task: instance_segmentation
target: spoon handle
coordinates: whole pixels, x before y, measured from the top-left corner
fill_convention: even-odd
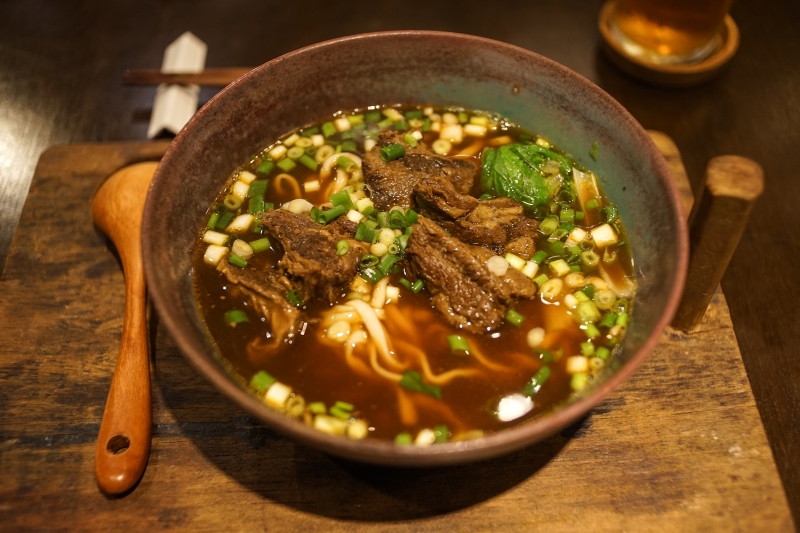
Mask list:
[[[151,445],[152,415],[149,360],[146,325],[146,293],[144,276],[141,261],[127,261],[123,258],[126,283],[126,297],[125,316],[120,350],[99,433],[95,461],[95,472],[98,485],[103,492],[110,495],[119,495],[131,489],[141,477],[147,464]]]

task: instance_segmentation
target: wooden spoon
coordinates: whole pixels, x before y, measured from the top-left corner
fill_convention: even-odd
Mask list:
[[[141,477],[147,464],[151,445],[152,415],[149,362],[146,321],[146,292],[141,253],[141,220],[148,188],[158,163],[148,162],[128,166],[111,175],[99,188],[92,201],[92,216],[96,224],[114,243],[121,259],[126,281],[126,303],[121,345],[98,438],[95,461],[95,474],[100,489],[108,495],[120,495],[131,489]]]

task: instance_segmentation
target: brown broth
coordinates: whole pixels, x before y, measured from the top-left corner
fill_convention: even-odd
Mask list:
[[[571,376],[566,371],[567,357],[581,353],[581,345],[588,337],[562,304],[549,303],[538,297],[520,302],[515,310],[526,318],[519,328],[507,322],[490,334],[477,335],[456,330],[432,307],[429,293],[424,290],[417,294],[403,288],[398,301],[387,304],[389,316],[400,315],[410,322],[406,325],[386,319],[383,324],[392,339],[395,356],[413,370],[422,371],[415,353],[423,349],[434,375],[456,369],[474,369],[476,375],[454,379],[441,387],[441,400],[408,390],[370,371],[356,371],[347,363],[342,345],[329,341],[315,319],[331,306],[311,302],[305,311],[306,325],[288,346],[273,353],[252,348],[253,341],[270,335],[269,325],[261,319],[230,326],[224,322],[224,312],[236,308],[256,316],[249,302],[231,295],[226,278],[203,260],[205,245],[199,242],[194,257],[194,283],[196,300],[209,334],[224,359],[247,381],[258,371],[265,371],[309,402],[323,402],[329,407],[339,400],[354,404],[353,417],[367,421],[371,438],[394,439],[400,432],[415,435],[423,429],[446,424],[452,437],[473,430],[495,432],[546,413],[572,396]],[[535,373],[545,364],[547,355],[529,347],[526,339],[529,329],[542,326],[547,334],[541,347],[557,356],[549,364],[552,375],[533,398],[534,407],[528,414],[509,422],[499,421],[495,412],[499,399],[522,391]],[[452,354],[445,337],[454,334],[463,335],[496,369],[489,369],[472,356]],[[295,198],[289,187],[279,190],[274,179],[281,170],[272,170],[265,200],[277,206]],[[253,255],[246,267],[260,269],[275,268],[281,252],[273,245],[272,249]],[[615,275],[630,276],[631,262],[628,247],[620,247]],[[317,173],[298,165],[292,172],[299,183],[317,179]],[[320,190],[302,196],[317,206],[327,202],[325,183]],[[515,138],[527,132],[507,123],[491,136],[510,135]],[[400,402],[411,402],[416,413],[415,421],[402,421]],[[363,363],[357,367],[370,368],[365,346],[354,349],[354,357]],[[254,172],[264,158],[266,150],[241,168]],[[390,274],[390,285],[397,286],[405,272]],[[261,235],[252,231],[239,237],[247,241],[258,239]],[[473,138],[454,147],[453,153],[474,143]],[[595,347],[610,345],[606,337],[594,342]],[[215,205],[228,193],[226,186]],[[429,142],[436,137],[428,132],[425,140]],[[345,289],[338,304],[346,303]],[[479,183],[473,191],[476,196],[481,193]],[[543,264],[540,273],[547,270]]]

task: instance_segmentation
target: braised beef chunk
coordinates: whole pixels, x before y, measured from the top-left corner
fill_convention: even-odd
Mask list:
[[[260,338],[260,347],[271,351],[279,347],[285,340],[289,340],[297,333],[300,322],[300,311],[288,302],[285,297],[292,288],[291,284],[287,278],[276,271],[271,269],[264,270],[244,269],[232,266],[224,260],[219,262],[217,268],[228,280],[232,284],[229,288],[232,294],[239,293],[249,300],[255,310],[264,317],[269,326],[270,336],[265,340]]]
[[[342,287],[351,281],[354,276],[362,251],[353,245],[345,255],[337,256],[337,244],[342,238],[311,219],[306,215],[295,214],[287,210],[279,209],[266,212],[263,217],[263,226],[283,249],[284,255],[278,264],[279,269],[297,286],[303,299],[321,299],[332,303],[340,294]]]
[[[341,239],[353,239],[357,230],[358,224],[350,220],[345,216],[340,216],[335,219],[325,226],[325,230],[337,237]]]
[[[432,176],[441,177],[452,183],[458,192],[467,193],[471,188],[478,169],[477,165],[472,161],[464,159],[451,159],[440,156],[431,151],[424,142],[420,141],[415,148],[409,148],[402,132],[386,131],[380,134],[376,146],[364,156],[362,166],[365,186],[376,208],[383,210],[387,210],[394,206],[414,207],[412,194],[415,186],[422,178]],[[380,156],[380,147],[401,143],[407,152],[404,156],[386,163]]]
[[[420,180],[414,190],[415,202],[420,213],[434,219],[451,234],[466,242],[483,246],[501,254],[507,251],[528,259],[535,253],[534,239],[538,226],[538,222],[525,216],[523,206],[511,198],[499,198],[487,200],[478,200],[471,196],[458,192],[451,183],[444,179],[431,177]]]
[[[466,244],[457,238],[449,235],[433,221],[421,215],[413,228],[406,252],[410,260],[410,266],[417,277],[423,279],[426,287],[433,296],[433,304],[445,317],[452,324],[473,332],[483,332],[497,328],[502,322],[507,311],[517,298],[532,298],[537,292],[537,286],[519,271],[510,268],[505,276],[501,277],[490,272],[485,263],[495,255],[486,248]]]

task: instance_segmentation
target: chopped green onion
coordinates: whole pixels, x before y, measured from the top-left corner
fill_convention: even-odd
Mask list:
[[[304,148],[297,146],[293,146],[289,148],[286,155],[293,160],[299,159],[305,152]]]
[[[215,227],[220,217],[220,216],[219,212],[214,211],[211,215],[208,220],[207,225],[208,228],[215,229]]]
[[[334,416],[342,420],[346,420],[350,419],[351,415],[348,411],[342,409],[336,406],[334,406],[329,409],[329,413]]]
[[[447,426],[442,424],[443,425],[438,425],[433,428],[436,443],[446,443],[449,438],[449,430]]]
[[[388,274],[392,267],[398,262],[402,259],[399,255],[387,254],[383,258],[378,266],[378,270],[384,274]]]
[[[470,351],[468,340],[464,337],[460,335],[450,335],[446,337],[452,353],[464,354],[469,355]]]
[[[425,132],[429,132],[431,128],[431,121],[429,118],[425,118],[423,122],[422,131]]]
[[[581,323],[595,322],[601,318],[600,313],[596,305],[592,300],[580,302],[577,307],[576,310],[577,315]]]
[[[602,346],[597,348],[595,352],[595,356],[603,359],[607,359],[610,354],[610,350],[607,348]]]
[[[354,115],[346,116],[351,125],[354,125],[363,124],[365,118],[363,114],[358,114]]]
[[[381,261],[377,256],[370,254],[363,254],[359,266],[362,268],[366,268],[375,267]]]
[[[533,256],[532,259],[535,263],[540,264],[546,259],[547,259],[547,252],[540,250],[541,251],[537,251]]]
[[[320,131],[318,127],[312,127],[301,132],[300,134],[301,136],[308,137],[312,135],[318,134]]]
[[[324,414],[327,412],[327,408],[323,402],[313,402],[308,405],[309,411],[314,414]]]
[[[581,270],[580,266],[575,264],[571,265],[569,267],[572,272],[580,272]]]
[[[288,172],[294,169],[296,166],[295,162],[291,159],[287,157],[278,162],[277,166],[285,172]]]
[[[248,264],[246,260],[236,254],[230,253],[228,256],[228,262],[233,265],[241,268],[245,268]]]
[[[260,239],[249,242],[250,245],[255,253],[261,252],[266,250],[270,248],[270,242],[268,238],[265,237]]]
[[[546,349],[537,349],[533,351],[538,355],[540,359],[544,364],[548,364],[552,362],[554,358],[550,351]]]
[[[397,143],[382,147],[380,150],[380,157],[386,162],[392,161],[401,157],[405,156],[405,149],[400,143]]]
[[[587,338],[592,339],[600,336],[600,333],[596,326],[592,323],[587,323],[585,327],[584,331],[587,337]]]
[[[324,225],[344,214],[348,211],[346,207],[340,205],[324,211],[315,207],[312,208],[311,217],[315,221]]]
[[[252,214],[259,214],[265,212],[265,202],[262,196],[257,196],[249,198],[248,208],[248,212]]]
[[[329,199],[335,207],[342,206],[348,211],[351,210],[357,210],[349,194],[346,190],[343,190],[331,195]],[[350,162],[349,158],[341,157],[338,159],[346,159]]]
[[[419,293],[424,287],[424,283],[422,279],[418,279],[411,285],[411,289],[414,294]]]
[[[541,289],[541,286],[549,280],[548,276],[545,274],[540,274],[540,275],[534,278],[533,280]]]
[[[267,175],[271,172],[274,167],[274,163],[269,160],[265,160],[257,167],[256,172],[262,174]]]
[[[407,122],[404,120],[400,120],[396,122],[395,121],[394,125],[397,131],[406,131],[408,128]]]
[[[584,217],[585,216],[583,211],[575,211],[575,220],[578,221],[583,221]]]
[[[602,318],[598,324],[599,327],[604,327],[609,328],[615,325],[618,315],[612,312],[607,312]]]
[[[260,197],[263,199],[269,180],[256,180],[250,183],[247,195],[250,198]]]
[[[527,396],[532,396],[539,392],[539,391],[543,385],[551,375],[551,369],[547,366],[542,366],[526,385],[523,392]]]
[[[589,153],[593,160],[597,160],[597,158],[599,147],[599,142],[595,141],[592,146]]]
[[[409,120],[414,119],[421,119],[422,117],[422,111],[420,110],[413,110],[409,111],[405,111],[405,118]]]
[[[240,310],[235,309],[228,311],[224,314],[224,322],[230,326],[234,326],[239,323],[250,321],[247,316],[244,312]]]
[[[241,205],[241,201],[237,196],[229,195],[224,198],[223,203],[226,209],[233,212],[237,211]]]
[[[570,381],[571,388],[575,391],[580,391],[584,389],[587,383],[587,374],[582,372],[571,375],[573,376]]]
[[[408,133],[409,134],[405,134],[403,138],[406,143],[409,147],[410,148],[414,148],[417,146],[418,142],[417,140],[412,134]]]
[[[562,208],[559,217],[562,223],[565,222],[570,223],[574,223],[574,215],[575,213],[573,209],[566,209]]]
[[[624,327],[627,326],[628,320],[628,314],[625,312],[619,314],[616,320],[616,325]]]
[[[598,208],[600,204],[599,205],[599,200],[595,198],[591,198],[593,199],[588,200],[585,205],[586,209],[590,209],[593,210]]]
[[[589,341],[585,341],[587,342],[580,343],[581,351],[584,356],[589,357],[595,354],[595,348],[593,343]]]
[[[341,151],[344,152],[353,152],[357,151],[357,145],[352,141],[346,141],[342,143],[341,147]]]
[[[386,275],[373,267],[369,267],[361,270],[361,277],[373,284],[375,284]]]
[[[354,405],[347,402],[341,401],[336,401],[334,405],[334,407],[350,412],[354,409]]]
[[[345,240],[340,240],[337,244],[337,248],[336,255],[338,256],[342,256],[346,254],[349,250],[349,243]]]
[[[366,113],[365,118],[366,122],[373,123],[378,123],[381,119],[381,113],[378,111],[374,111]]]
[[[415,211],[410,209],[408,210],[407,210],[404,217],[405,217],[405,226],[407,227],[412,225],[416,223],[418,219],[419,214]]]
[[[405,278],[401,278],[399,281],[399,283],[405,287],[410,290],[412,290],[412,286],[411,282],[407,279]]]
[[[326,122],[322,124],[321,129],[322,133],[326,138],[331,136],[335,134],[336,133],[336,129],[333,123],[331,122]]]
[[[262,392],[266,391],[268,387],[277,381],[277,380],[265,371],[259,371],[251,378],[250,383],[250,387],[254,389],[258,392]]]
[[[389,127],[393,124],[393,122],[390,118],[386,118],[378,122],[378,126],[382,129],[385,129]]]
[[[337,166],[338,166],[347,172],[352,172],[356,168],[356,164],[355,164],[350,157],[345,156],[341,156],[336,159]]]
[[[547,235],[551,235],[558,227],[559,221],[556,217],[552,216],[548,216],[541,222],[538,229],[542,234]]]
[[[412,443],[412,436],[408,433],[404,432],[399,434],[395,437],[395,444],[400,446],[409,445]]]
[[[521,314],[512,309],[509,309],[505,316],[506,321],[517,327],[520,327],[522,323],[526,318]]]
[[[298,308],[304,306],[304,302],[298,295],[296,291],[293,289],[288,292],[286,296],[286,300],[293,305]]]
[[[400,210],[394,210],[389,213],[388,227],[394,229],[402,229],[406,227],[406,218]]]
[[[370,228],[368,224],[363,221],[360,221],[357,227],[357,230],[354,238],[359,241],[371,243],[375,238],[376,232],[374,229]]]
[[[599,264],[600,260],[599,255],[595,252],[591,250],[588,250],[581,253],[581,262],[586,266],[591,268],[595,267]]]
[[[389,226],[389,214],[388,212],[380,211],[382,212],[378,212],[376,217],[378,225],[384,228],[388,228]]]
[[[311,170],[316,171],[318,167],[318,164],[316,160],[308,154],[304,154],[299,158],[299,162]]]
[[[420,373],[412,370],[407,370],[403,375],[399,383],[400,386],[408,390],[418,392],[437,398],[441,398],[441,388],[437,386],[431,385],[424,382]]]

